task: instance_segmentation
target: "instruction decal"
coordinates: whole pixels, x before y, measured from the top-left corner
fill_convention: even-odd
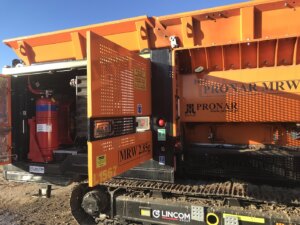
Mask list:
[[[140,90],[145,91],[146,89],[146,71],[142,68],[136,68],[133,70],[134,82],[134,88]]]
[[[102,156],[97,156],[96,159],[96,167],[98,168],[106,166],[106,155],[100,155]]]

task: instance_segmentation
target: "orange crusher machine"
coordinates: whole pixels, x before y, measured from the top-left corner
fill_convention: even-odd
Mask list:
[[[300,0],[260,0],[209,9],[158,17],[144,16],[37,35],[4,40],[4,43],[14,50],[19,59],[13,61],[11,66],[4,66],[0,78],[0,164],[4,164],[4,175],[7,180],[34,181],[67,184],[75,179],[88,180],[72,193],[71,206],[78,221],[82,218],[98,219],[108,224],[207,224],[211,225],[268,224],[277,225],[300,224],[299,206],[300,194]]]

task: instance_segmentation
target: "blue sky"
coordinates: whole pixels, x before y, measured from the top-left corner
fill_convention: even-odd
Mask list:
[[[16,58],[14,52],[8,47],[2,43],[3,40],[21,36],[25,36],[35,34],[63,29],[92,24],[121,19],[143,15],[154,16],[166,15],[189,11],[242,2],[247,0],[90,0],[86,1],[74,0],[50,0],[46,1],[40,0],[15,1],[7,0],[1,0],[0,27],[0,69],[5,65],[10,65],[12,59]]]

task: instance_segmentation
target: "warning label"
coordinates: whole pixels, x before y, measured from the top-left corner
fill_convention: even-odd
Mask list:
[[[96,159],[96,166],[97,168],[101,167],[106,166],[106,155],[101,155],[100,157],[99,155]]]
[[[140,90],[145,91],[146,89],[146,71],[140,68],[137,68],[133,70],[134,80],[134,88]]]
[[[37,128],[36,129],[37,131],[35,132],[52,132],[52,125],[46,124],[37,124]]]

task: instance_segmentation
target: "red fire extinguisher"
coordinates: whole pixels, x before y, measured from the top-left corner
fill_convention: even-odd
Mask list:
[[[41,152],[43,156],[46,161],[51,161],[53,158],[53,151],[57,149],[59,145],[58,136],[58,104],[53,99],[49,98],[41,98],[36,101],[36,136]]]
[[[31,146],[30,158],[35,162],[41,161],[40,153],[44,161],[48,162],[53,160],[53,151],[59,147],[58,130],[58,105],[56,101],[50,98],[44,98],[42,97],[36,100],[36,117],[30,121],[31,125],[32,133],[31,132],[32,140],[30,144]]]
[[[72,143],[70,134],[70,130],[68,126],[69,110],[69,105],[64,104],[60,104],[60,111],[58,102],[51,98],[52,92],[51,90],[42,90],[32,89],[29,77],[28,76],[28,88],[30,92],[36,95],[41,95],[37,98],[35,106],[36,108],[35,117],[28,120],[29,127],[30,133],[30,143],[28,157],[31,161],[36,162],[49,162],[53,160],[53,151],[57,150],[60,144],[68,144]],[[66,122],[62,120],[68,120]]]

